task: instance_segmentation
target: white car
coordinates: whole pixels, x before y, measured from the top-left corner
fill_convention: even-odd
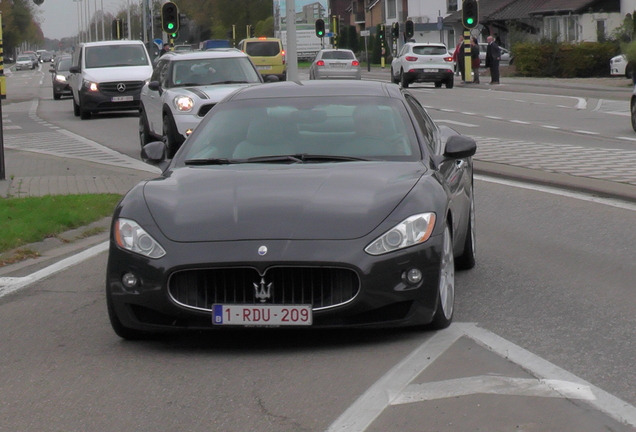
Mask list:
[[[623,77],[632,78],[633,72],[633,67],[628,61],[625,55],[621,54],[612,58],[610,61],[610,72],[611,76],[619,76]]]
[[[16,58],[15,68],[16,70],[29,69],[34,69],[34,66],[32,60],[30,56],[25,54],[26,55],[18,55],[17,60]]]
[[[399,56],[393,59],[391,66],[391,81],[394,83],[400,83],[404,89],[414,82],[433,82],[436,87],[441,87],[443,83],[449,90],[454,84],[454,73],[455,63],[445,44],[436,43],[406,43],[400,52]]]
[[[210,109],[229,94],[241,87],[263,83],[263,79],[247,55],[233,48],[206,51],[182,52],[169,52],[160,57],[149,82],[142,89],[139,122],[140,143],[142,147],[148,143],[157,139],[165,141],[168,157],[172,157],[185,140],[193,131]]]
[[[318,52],[311,65],[309,71],[309,80],[320,79],[361,79],[361,71],[360,64],[353,51],[346,49],[324,49]]]

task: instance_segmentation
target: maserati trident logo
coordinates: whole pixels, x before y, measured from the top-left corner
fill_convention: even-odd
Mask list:
[[[264,278],[261,278],[260,285],[256,283],[253,283],[255,291],[255,298],[260,300],[261,303],[263,303],[268,299],[270,299],[271,295],[271,288],[274,283],[265,284]]]
[[[123,83],[118,83],[116,88],[119,92],[123,92],[126,91],[126,85]]]

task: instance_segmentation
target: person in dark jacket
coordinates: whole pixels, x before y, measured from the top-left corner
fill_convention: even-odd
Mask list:
[[[457,69],[461,76],[461,82],[465,82],[466,79],[465,74],[464,40],[463,36],[459,36],[457,44],[453,53],[453,60],[455,61]]]
[[[471,65],[474,76],[473,83],[480,83],[479,71],[480,65],[480,50],[478,42],[476,37],[471,37]]]
[[[490,84],[495,85],[500,83],[499,69],[499,65],[501,56],[501,51],[499,47],[494,40],[493,36],[489,36],[487,39],[488,44],[486,54],[486,62],[485,66],[490,69],[491,79]]]

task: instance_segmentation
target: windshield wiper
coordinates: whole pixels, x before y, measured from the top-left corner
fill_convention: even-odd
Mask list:
[[[264,156],[249,158],[245,160],[246,163],[279,162],[292,162],[296,163],[315,162],[329,162],[352,161],[366,161],[370,159],[356,157],[332,155],[316,155],[303,153],[301,154],[281,155],[273,156]]]
[[[226,165],[238,163],[242,162],[232,159],[222,158],[202,158],[200,159],[189,159],[184,161],[185,165]]]
[[[249,84],[249,82],[242,80],[244,81],[232,80],[228,80],[224,81],[215,82],[207,84],[208,85],[212,85],[231,84]]]

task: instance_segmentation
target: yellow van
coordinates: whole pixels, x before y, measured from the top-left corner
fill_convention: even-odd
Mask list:
[[[286,80],[286,76],[287,70],[286,66],[285,53],[281,40],[276,38],[260,37],[258,38],[251,38],[245,39],[239,42],[238,49],[246,53],[250,58],[263,78],[267,80],[268,77],[273,75],[282,81]]]

